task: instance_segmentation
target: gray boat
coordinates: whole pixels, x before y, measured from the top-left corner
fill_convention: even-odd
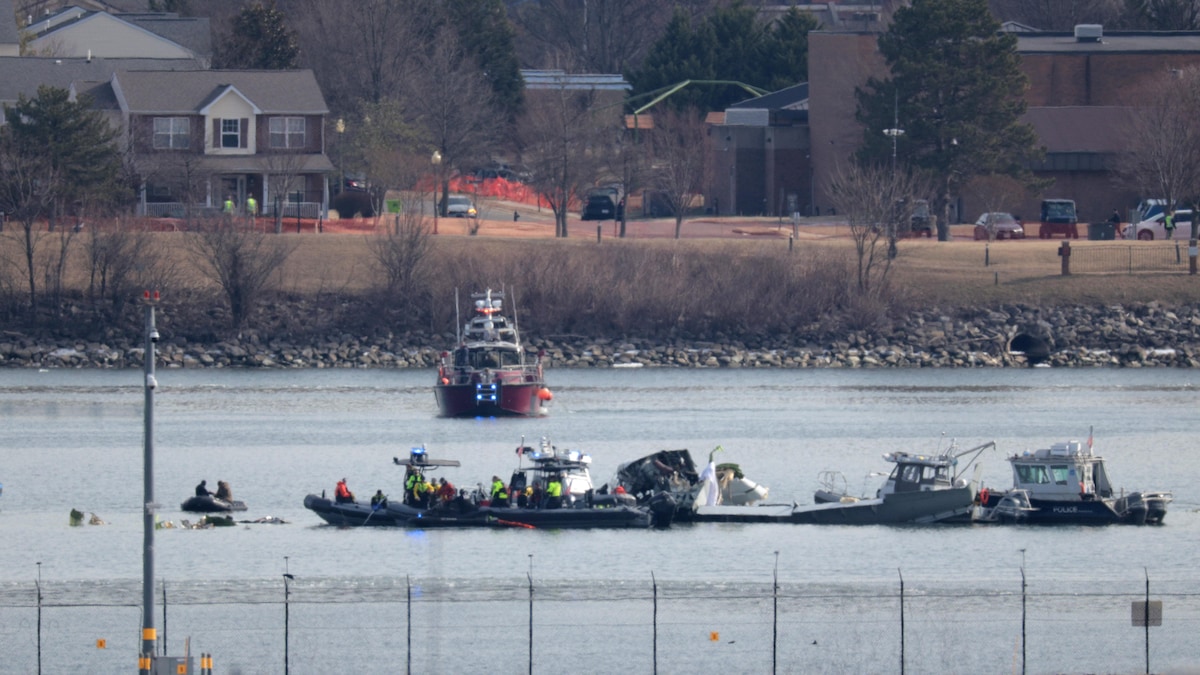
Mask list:
[[[883,485],[873,497],[851,495],[845,488],[845,480],[835,481],[830,479],[841,474],[825,472],[826,481],[817,492],[812,505],[784,504],[764,504],[752,506],[697,505],[689,519],[700,522],[773,522],[777,523],[862,525],[924,523],[968,520],[975,502],[980,469],[976,461],[983,451],[995,447],[994,441],[965,450],[959,450],[954,443],[938,454],[928,455],[894,452],[884,454],[882,458],[895,465]],[[973,465],[975,474],[969,482],[964,476]]]

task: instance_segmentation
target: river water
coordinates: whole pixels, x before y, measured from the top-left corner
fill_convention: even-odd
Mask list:
[[[1164,604],[1163,625],[1149,631],[1149,663],[1154,672],[1200,672],[1200,575],[1194,560],[1200,538],[1200,457],[1193,438],[1200,424],[1197,372],[1186,370],[673,370],[659,369],[550,370],[551,414],[539,419],[446,420],[435,417],[431,371],[372,370],[254,371],[159,369],[155,409],[155,492],[163,520],[197,519],[177,509],[199,480],[227,480],[250,508],[244,519],[274,516],[289,522],[207,530],[163,529],[156,533],[156,576],[167,594],[166,639],[170,654],[212,652],[217,673],[297,672],[403,672],[411,654],[413,672],[528,672],[530,656],[530,583],[534,587],[532,661],[535,672],[772,672],[899,672],[981,672],[1073,672],[1144,672],[1147,633],[1130,625],[1130,604],[1147,593]],[[690,448],[698,462],[719,445],[718,461],[738,462],[750,478],[770,487],[771,501],[809,503],[821,470],[841,470],[854,491],[875,492],[886,451],[935,452],[953,439],[963,448],[994,440],[999,449],[983,454],[983,483],[1001,489],[1011,482],[1006,455],[1069,439],[1086,440],[1090,428],[1116,488],[1173,490],[1176,497],[1163,527],[1049,528],[986,526],[864,527],[705,524],[654,531],[415,531],[329,528],[301,506],[305,493],[331,491],[342,476],[361,498],[380,488],[398,497],[403,473],[390,459],[425,443],[431,456],[462,460],[445,474],[460,487],[512,472],[516,446],[546,437],[560,447],[590,452],[597,484],[609,479],[619,463],[664,448]],[[128,672],[136,667],[141,604],[143,391],[141,371],[60,371],[0,370],[0,533],[0,673],[38,672],[36,586],[40,574],[43,595],[41,656],[44,672]],[[107,525],[68,527],[71,508],[98,515]],[[1025,643],[1022,639],[1022,566],[1027,582]]]

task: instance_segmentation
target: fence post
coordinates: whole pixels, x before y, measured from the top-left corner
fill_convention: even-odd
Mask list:
[[[1060,246],[1058,253],[1061,259],[1061,275],[1066,276],[1070,276],[1070,245],[1069,241],[1064,240]]]
[[[657,585],[656,580],[653,570],[652,572],[653,612],[652,616],[653,634],[652,644],[653,674],[657,675]]]
[[[1198,239],[1191,239],[1189,242],[1188,256],[1189,254],[1189,275],[1194,276],[1197,274],[1197,258],[1200,253],[1200,247],[1198,247]]]

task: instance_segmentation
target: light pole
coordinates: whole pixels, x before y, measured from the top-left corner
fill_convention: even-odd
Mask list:
[[[440,166],[442,162],[442,155],[438,150],[434,150],[431,156],[431,163],[434,167],[435,178],[434,201],[434,223],[433,234],[438,234],[438,218],[439,214],[438,193],[440,182]]]
[[[338,187],[338,193],[343,192],[345,185],[345,178],[343,158],[343,144],[344,134],[346,127],[344,119],[339,117],[336,121],[335,128],[338,138],[338,165],[340,181]]]

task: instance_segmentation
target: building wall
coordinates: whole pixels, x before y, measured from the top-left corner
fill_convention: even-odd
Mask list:
[[[710,181],[706,191],[706,203],[721,215],[787,215],[792,205],[804,215],[810,212],[812,184],[808,127],[803,125],[783,127],[715,125],[710,130]]]
[[[1021,55],[1021,67],[1031,83],[1025,98],[1028,106],[1098,106],[1129,105],[1136,101],[1142,87],[1169,71],[1200,65],[1200,53],[1116,53],[1095,54],[1059,53],[1030,53]]]
[[[809,91],[810,95],[809,112],[815,202],[821,213],[829,213],[831,202],[825,187],[839,166],[849,162],[862,141],[862,129],[855,119],[856,104],[855,89],[864,84],[870,76],[881,78],[887,76],[886,64],[876,48],[876,33],[823,32],[817,31],[809,33]]]

